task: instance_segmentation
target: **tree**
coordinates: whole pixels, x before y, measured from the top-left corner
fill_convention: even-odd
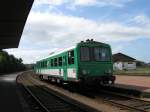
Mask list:
[[[0,74],[14,72],[18,71],[25,70],[25,66],[22,62],[24,61],[20,58],[18,59],[13,56],[14,55],[10,55],[5,51],[0,51]]]

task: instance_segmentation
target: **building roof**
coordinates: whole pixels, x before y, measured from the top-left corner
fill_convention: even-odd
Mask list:
[[[135,61],[136,59],[126,55],[122,53],[115,53],[117,54],[113,54],[113,61],[116,62],[118,61],[125,62]]]
[[[10,48],[14,48],[18,47],[19,43],[23,30],[25,23],[31,8],[33,3],[33,0],[1,0],[0,3],[0,50],[3,49]]]

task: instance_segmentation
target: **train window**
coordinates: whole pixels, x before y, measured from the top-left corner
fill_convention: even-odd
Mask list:
[[[110,60],[109,49],[107,48],[101,48],[95,47],[94,50],[94,57],[95,61],[109,61]]]
[[[59,66],[62,66],[62,57],[59,57],[58,60]]]
[[[57,66],[58,65],[57,58],[55,58],[54,61],[54,66]]]
[[[90,51],[88,47],[81,47],[80,50],[80,57],[81,61],[89,61],[90,59]]]
[[[68,64],[74,64],[74,50],[70,51],[68,53]]]
[[[46,68],[47,66],[47,61],[43,61],[43,68]]]
[[[43,69],[45,66],[45,61],[43,61]]]
[[[51,67],[55,66],[54,65],[54,61],[55,60],[51,59]]]
[[[43,62],[41,62],[41,68],[43,68]]]
[[[43,69],[43,62],[41,62],[41,66]]]
[[[45,62],[43,60],[43,69],[45,66]]]
[[[43,61],[43,69],[45,66],[45,61]]]
[[[47,61],[47,66],[48,68],[51,64],[50,61],[51,60]]]
[[[63,56],[63,66],[66,66],[66,56]]]
[[[43,62],[41,62],[41,68],[43,68]]]

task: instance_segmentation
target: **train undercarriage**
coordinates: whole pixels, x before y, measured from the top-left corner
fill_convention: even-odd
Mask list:
[[[64,79],[60,77],[46,76],[42,74],[40,74],[39,77],[41,80],[48,80],[52,82],[59,83],[63,84],[64,83],[72,84],[73,83],[80,85],[99,85],[110,84],[114,84],[115,82],[115,78],[116,80],[115,76],[112,75],[108,76],[98,76],[92,77],[94,76],[90,77],[80,77],[78,80],[74,79],[66,80],[62,80]]]

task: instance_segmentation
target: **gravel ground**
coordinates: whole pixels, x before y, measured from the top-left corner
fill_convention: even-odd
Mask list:
[[[125,76],[117,75],[116,78],[116,84],[119,84],[128,85],[128,87],[130,87],[138,89],[144,91],[149,91],[150,93],[150,77],[144,76]]]
[[[40,84],[44,85],[49,88],[54,90],[55,91],[56,91],[66,96],[68,96],[73,99],[87,105],[92,107],[100,111],[105,112],[128,112],[130,111],[120,109],[120,108],[107,103],[108,102],[104,102],[102,98],[101,100],[100,97],[96,97],[95,99],[84,96],[79,94],[73,93],[63,89],[63,88],[55,86],[55,85],[48,84],[42,81],[42,82],[38,80],[37,79],[33,74],[31,78],[31,75],[28,74],[26,77],[28,81],[29,79],[35,81],[33,82],[42,83]]]

